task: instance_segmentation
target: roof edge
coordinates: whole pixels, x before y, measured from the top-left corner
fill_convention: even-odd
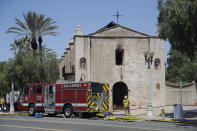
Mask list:
[[[101,30],[99,30],[93,33],[87,35],[91,35],[89,36],[93,35],[106,31],[111,29],[119,27],[124,28],[128,30],[133,31],[133,32],[141,34],[141,35],[150,36],[150,35],[137,31],[126,27],[122,26],[118,24],[119,25],[116,25],[112,27]]]
[[[129,38],[138,39],[136,38],[141,39],[139,38],[144,39],[150,38],[159,39],[163,39],[157,36],[141,36],[143,37],[137,36],[99,36],[85,35],[75,35],[74,38],[75,40],[75,37],[83,37],[96,38]]]

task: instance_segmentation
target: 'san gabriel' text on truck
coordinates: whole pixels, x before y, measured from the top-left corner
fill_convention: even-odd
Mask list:
[[[28,111],[29,115],[31,116],[35,115],[36,112],[44,112],[50,114],[64,114],[67,118],[71,117],[73,113],[81,113],[86,112],[91,113],[95,113],[108,111],[109,107],[109,86],[108,84],[92,82],[60,82],[53,85],[48,85],[44,83],[40,83],[30,84],[24,87],[20,94],[19,99],[19,101],[17,106],[17,110]]]

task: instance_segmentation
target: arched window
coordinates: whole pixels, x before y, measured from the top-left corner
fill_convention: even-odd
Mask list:
[[[154,63],[155,69],[158,69],[158,67],[160,64],[160,59],[159,58],[155,58]]]
[[[83,56],[80,60],[80,69],[84,69],[85,71],[86,67],[86,58],[84,57]]]

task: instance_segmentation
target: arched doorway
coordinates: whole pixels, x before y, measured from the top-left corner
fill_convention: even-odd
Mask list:
[[[128,89],[127,85],[123,82],[118,82],[114,84],[113,89],[113,109],[119,109],[123,108],[123,102],[124,96],[128,96]]]

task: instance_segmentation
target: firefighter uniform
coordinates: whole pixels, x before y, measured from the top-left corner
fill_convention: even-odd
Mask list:
[[[2,97],[0,101],[1,111],[2,111],[5,103],[5,99],[3,98]]]
[[[127,110],[125,112],[126,114],[130,114],[130,102],[127,97],[128,96],[125,96],[123,102],[124,109]]]
[[[5,104],[5,99],[3,97],[0,101],[0,104],[3,104],[1,105]]]

